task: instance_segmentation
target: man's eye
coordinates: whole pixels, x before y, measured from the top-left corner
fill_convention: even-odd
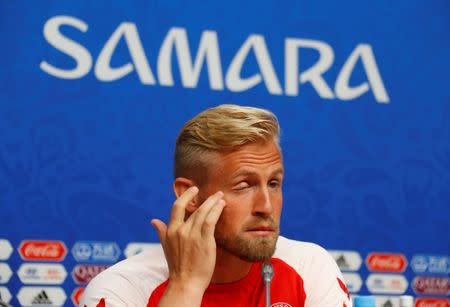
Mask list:
[[[269,186],[272,188],[276,188],[280,186],[280,182],[277,180],[273,180],[269,182]]]
[[[241,182],[235,186],[235,190],[241,190],[245,189],[249,187],[249,184],[246,182]]]

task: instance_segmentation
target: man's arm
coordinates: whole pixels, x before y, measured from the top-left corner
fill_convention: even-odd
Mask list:
[[[204,292],[210,283],[214,270],[216,259],[216,244],[214,236],[215,226],[225,205],[222,192],[218,192],[210,197],[190,216],[185,221],[186,206],[198,193],[198,187],[191,187],[178,198],[174,203],[168,225],[157,219],[152,220],[152,224],[156,229],[163,248],[169,269],[169,283],[158,305],[160,307],[193,306],[200,306]]]

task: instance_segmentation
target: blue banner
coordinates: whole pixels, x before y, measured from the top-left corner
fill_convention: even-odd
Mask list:
[[[448,257],[450,253],[450,98],[448,91],[450,80],[450,5],[448,1],[270,1],[185,2],[181,1],[101,1],[52,2],[4,1],[0,3],[1,30],[0,113],[0,261],[7,265],[0,272],[0,296],[16,305],[32,300],[46,303],[45,296],[60,295],[62,291],[24,288],[17,272],[22,264],[35,261],[62,262],[69,273],[78,263],[113,262],[124,258],[124,250],[130,242],[158,242],[157,234],[148,222],[155,217],[167,220],[174,198],[172,190],[172,159],[177,133],[187,120],[208,107],[229,103],[267,108],[278,116],[282,130],[281,140],[286,168],[281,233],[289,238],[318,243],[331,251],[343,269],[350,268],[353,293],[379,293],[371,290],[370,280],[383,280],[383,295],[449,296],[435,287],[415,288],[413,279],[422,274],[424,278],[438,270],[439,278],[448,278]],[[60,284],[67,296],[64,305],[71,306],[76,282],[69,276]],[[389,290],[390,275],[385,272],[398,273],[403,288]],[[57,241],[62,241],[66,248],[63,258]]]

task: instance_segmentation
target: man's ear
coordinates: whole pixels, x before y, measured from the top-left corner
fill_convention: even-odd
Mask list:
[[[176,196],[176,198],[178,198],[188,189],[193,186],[195,186],[195,184],[192,180],[182,177],[177,177],[174,182],[173,185],[174,192]],[[186,209],[189,213],[193,213],[198,207],[198,194],[187,204]]]

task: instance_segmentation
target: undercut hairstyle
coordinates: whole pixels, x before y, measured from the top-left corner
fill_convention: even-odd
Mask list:
[[[183,177],[195,180],[200,184],[207,178],[207,166],[215,159],[214,155],[223,152],[232,151],[245,144],[263,141],[273,142],[281,151],[279,142],[280,136],[280,129],[278,121],[275,115],[271,112],[264,109],[252,107],[246,107],[228,104],[224,104],[204,111],[199,114],[187,122],[181,130],[177,138],[176,142],[174,162],[174,178]]]

